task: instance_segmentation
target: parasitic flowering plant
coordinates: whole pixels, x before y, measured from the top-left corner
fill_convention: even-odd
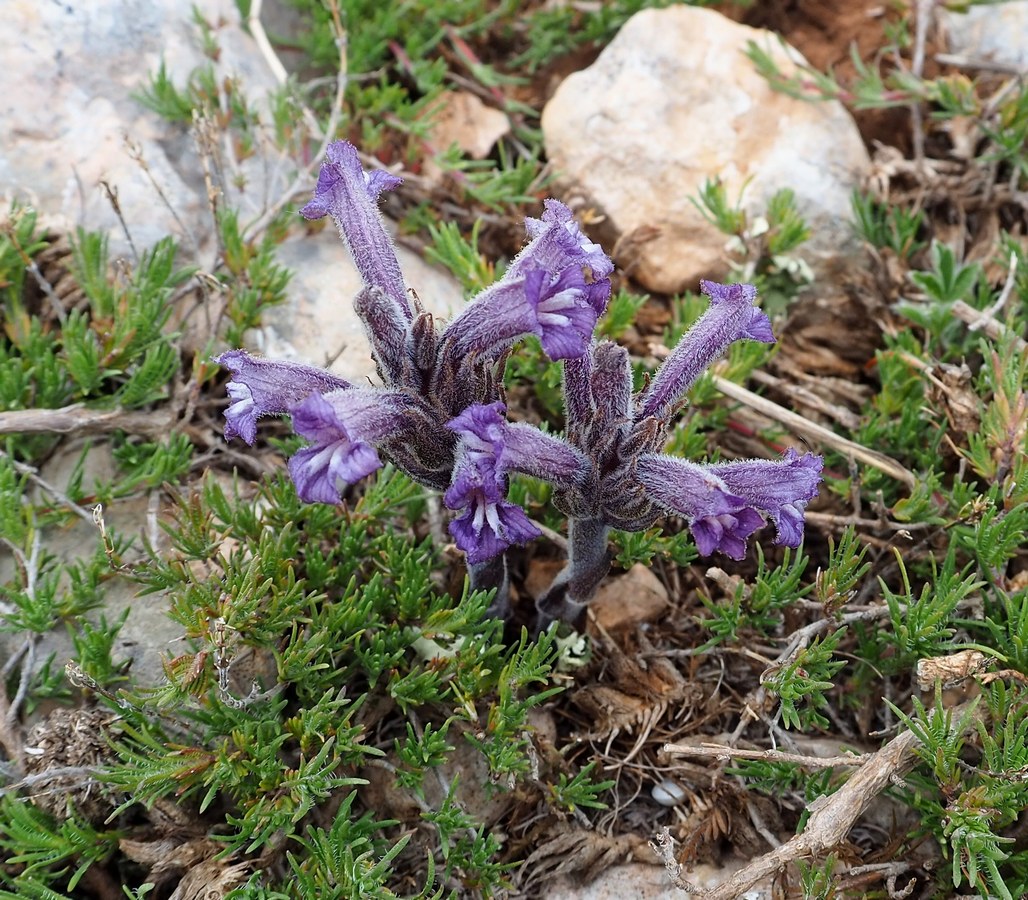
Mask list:
[[[380,467],[385,458],[421,484],[442,492],[445,505],[455,513],[448,527],[458,547],[466,553],[473,587],[498,589],[494,612],[505,612],[507,588],[505,550],[541,535],[524,511],[506,498],[510,473],[523,473],[553,484],[555,505],[568,516],[568,563],[538,602],[540,621],[577,621],[609,567],[608,530],[642,530],[669,513],[685,520],[702,555],[719,551],[735,559],[744,557],[748,538],[768,521],[775,525],[777,542],[795,547],[803,537],[803,507],[817,494],[822,457],[788,450],[782,459],[700,464],[662,454],[673,418],[691,384],[736,340],[774,341],[768,317],[754,305],[755,287],[701,282],[711,306],[673,350],[653,379],[639,393],[633,393],[628,352],[615,343],[593,338],[594,328],[608,301],[613,264],[600,247],[586,239],[565,204],[547,199],[541,219],[527,219],[528,243],[497,282],[474,297],[454,319],[440,328],[408,289],[376,204],[379,194],[400,182],[386,171],[365,171],[352,144],[331,144],[311,201],[299,211],[308,219],[333,218],[365,285],[353,303],[367,333],[382,386],[358,386],[316,367],[255,357],[240,349],[224,353],[216,360],[232,372],[224,436],[254,442],[260,416],[289,414],[294,431],[309,443],[289,460],[289,471],[301,500],[339,504],[343,490]],[[566,431],[563,438],[506,418],[501,373],[510,350],[527,335],[536,335],[549,359],[563,361]]]

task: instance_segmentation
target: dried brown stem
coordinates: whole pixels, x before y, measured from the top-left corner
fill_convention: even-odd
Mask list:
[[[89,408],[79,404],[55,409],[29,409],[0,412],[0,434],[20,433],[97,434],[119,430],[147,436],[166,435],[172,423],[172,416],[168,412],[160,410],[148,411],[125,410],[120,408],[102,410]]]
[[[337,1],[331,0],[326,4],[331,15],[336,43],[339,53],[338,70],[336,74],[336,92],[325,128],[320,131],[313,122],[312,134],[322,140],[320,148],[309,164],[299,172],[290,186],[283,192],[282,196],[256,219],[246,224],[243,233],[248,240],[261,233],[283,208],[302,192],[309,190],[313,179],[312,174],[325,157],[329,144],[334,138],[344,107],[344,98],[348,77],[348,57],[347,32],[343,27]],[[309,111],[305,109],[305,118],[310,128]]]
[[[72,778],[81,779],[70,787],[79,787],[99,783],[96,777],[103,773],[104,769],[94,766],[66,766],[52,768],[35,774],[29,775],[15,782],[0,787],[0,796],[29,787],[36,787],[55,781]],[[61,789],[65,789],[70,786],[64,783]]]
[[[1015,64],[1001,62],[984,58],[971,57],[966,55],[949,53],[937,53],[932,56],[937,64],[1017,76],[1022,73],[1021,67]]]
[[[788,864],[801,859],[817,858],[840,844],[875,797],[914,767],[920,741],[913,731],[906,731],[892,740],[869,758],[836,793],[816,799],[809,807],[809,816],[805,829],[781,846],[754,860],[716,888],[691,893],[707,900],[735,900],[760,881],[773,875]],[[966,733],[977,726],[976,715],[964,716],[967,710],[965,705],[952,710],[953,722],[962,722]],[[676,883],[681,881],[680,873]]]
[[[38,475],[37,470],[12,458],[0,449],[0,458],[6,458],[18,473],[27,476],[29,480],[54,499],[66,507],[72,512],[87,521],[94,522],[92,513],[73,501],[63,492]]]
[[[954,302],[951,308],[954,315],[977,330],[982,330],[991,340],[998,340],[1011,333],[1007,326],[985,313],[972,307],[963,301],[958,300]],[[1014,345],[1017,352],[1023,352],[1028,345],[1021,337],[1014,335]]]
[[[826,757],[816,757],[773,750],[752,750],[733,748],[718,744],[706,743],[700,745],[678,744],[669,743],[663,746],[662,751],[672,756],[685,755],[689,756],[712,757],[720,760],[745,759],[796,764],[808,768],[831,768],[839,766],[861,766],[870,761],[874,754]]]

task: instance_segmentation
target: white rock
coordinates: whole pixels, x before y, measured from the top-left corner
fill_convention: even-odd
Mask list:
[[[1028,69],[1028,2],[1024,0],[972,7],[965,13],[958,13],[939,8],[939,21],[945,32],[950,51],[977,60],[986,60],[1023,70]]]
[[[203,56],[199,32],[182,0],[92,0],[88,3],[57,3],[16,0],[3,4],[4,27],[0,29],[0,111],[5,139],[0,144],[0,200],[20,199],[37,207],[47,225],[66,231],[78,225],[110,233],[115,254],[129,249],[115,214],[99,186],[105,180],[117,192],[119,204],[137,247],[147,247],[168,233],[182,238],[181,228],[125,145],[125,136],[138,146],[153,176],[198,244],[212,231],[202,172],[192,139],[184,127],[167,124],[132,97],[144,89],[163,58],[172,82],[181,86],[191,70],[210,61]],[[252,39],[242,30],[233,0],[201,0],[200,11],[211,24],[221,52],[214,66],[218,77],[238,75],[243,86],[257,98],[275,83]],[[260,166],[251,163],[244,168],[249,183],[245,194],[230,195],[229,202],[246,210],[264,197]]]
[[[468,91],[448,90],[441,93],[433,103],[427,115],[428,127],[422,149],[424,154],[423,169],[425,176],[438,183],[446,174],[433,160],[434,155],[445,152],[454,144],[472,159],[484,159],[499,140],[510,132],[510,123],[506,114],[497,109],[487,106],[479,97]]]
[[[171,81],[180,88],[194,69],[212,62],[202,53],[200,32],[182,0],[93,0],[89,3],[41,3],[19,0],[4,5],[5,27],[0,30],[0,91],[5,139],[0,145],[0,201],[16,198],[36,206],[46,227],[68,232],[77,226],[108,232],[114,256],[130,253],[117,219],[99,186],[104,180],[114,188],[137,249],[143,249],[169,233],[179,238],[186,253],[197,246],[210,250],[213,225],[207,204],[203,171],[193,137],[185,127],[165,122],[132,97],[145,88],[163,60]],[[321,363],[343,350],[332,369],[354,380],[373,372],[369,349],[351,303],[361,283],[333,227],[316,236],[301,235],[298,231],[278,249],[279,262],[296,270],[287,304],[267,313],[264,330],[254,335],[256,347],[269,355]],[[234,0],[199,0],[198,11],[211,24],[220,52],[214,66],[218,80],[234,76],[249,102],[261,110],[276,81],[252,38],[243,30]],[[224,205],[239,210],[242,223],[254,218],[282,196],[293,176],[291,167],[261,154],[266,149],[258,142],[256,155],[239,164],[246,177],[243,187],[227,184]],[[419,255],[401,248],[399,254],[409,282],[432,313],[447,316],[462,305],[461,288],[448,274],[427,266]],[[139,147],[149,169],[174,210],[168,209],[125,145],[125,134]],[[201,251],[200,265],[211,266],[213,254]]]
[[[750,213],[762,213],[771,194],[790,186],[815,236],[800,251],[816,268],[820,257],[836,257],[854,242],[850,224],[850,193],[870,162],[853,120],[838,103],[807,103],[773,92],[743,53],[749,39],[768,49],[785,69],[793,67],[774,34],[733,23],[715,11],[683,6],[644,10],[632,17],[589,69],[568,76],[543,112],[542,123],[547,150],[567,200],[577,195],[606,216],[612,236],[631,248],[619,261],[647,289],[669,293],[696,288],[699,277],[724,274],[726,238],[702,217],[691,202],[705,179],[720,177],[733,201],[745,184],[744,206]],[[632,240],[655,231],[653,240]]]
[[[654,900],[666,898],[682,898],[686,896],[672,884],[664,866],[633,862],[605,869],[599,877],[584,885],[575,884],[564,878],[557,879],[548,887],[547,894],[552,900]],[[718,886],[732,876],[744,864],[732,856],[721,866],[699,864],[683,872],[683,880],[701,890],[708,890]],[[740,896],[740,900],[769,900],[773,895],[770,879],[765,879]]]

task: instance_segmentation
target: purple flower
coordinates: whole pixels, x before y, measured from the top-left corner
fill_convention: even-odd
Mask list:
[[[317,219],[329,214],[334,220],[366,287],[377,287],[396,303],[408,321],[414,318],[415,310],[407,294],[402,274],[392,241],[385,229],[377,207],[378,196],[384,190],[390,190],[402,183],[400,179],[382,170],[365,173],[353,144],[343,141],[338,141],[329,145],[316,185],[313,199],[299,211],[306,219]]]
[[[569,268],[575,268],[581,273],[587,286],[586,291],[588,301],[599,317],[603,312],[610,294],[610,277],[614,265],[599,245],[588,240],[582,232],[569,208],[557,200],[549,199],[544,202],[545,211],[540,219],[526,218],[526,229],[531,241],[511,264],[507,274],[514,278],[529,268],[541,268],[553,274],[563,273]]]
[[[289,470],[300,498],[306,502],[340,503],[342,486],[351,485],[382,466],[374,445],[394,435],[403,425],[404,398],[395,392],[370,388],[354,388],[325,395],[313,394],[290,410],[294,431],[311,442],[311,446],[300,450],[289,460]]]
[[[226,423],[224,433],[226,440],[238,435],[249,444],[253,444],[256,438],[256,422],[260,416],[284,413],[311,394],[321,394],[351,387],[350,383],[324,370],[302,364],[257,358],[241,350],[232,350],[213,360],[233,372],[233,377],[226,387],[231,402],[225,413]]]
[[[687,521],[700,553],[705,556],[719,550],[735,560],[745,557],[747,538],[764,523],[761,516],[744,498],[733,494],[725,483],[706,467],[683,460],[658,454],[641,454],[637,464],[638,477],[653,502]]]
[[[553,360],[575,358],[587,352],[598,314],[591,304],[587,286],[580,271],[572,266],[556,277],[538,268],[528,269],[516,278],[506,277],[478,295],[445,330],[441,341],[449,358],[458,359],[474,354],[496,359],[509,349],[518,338],[531,333],[538,336],[547,355]]]
[[[540,534],[521,508],[505,499],[508,472],[520,472],[544,479],[558,486],[572,486],[587,478],[591,464],[585,456],[562,440],[525,423],[510,423],[504,418],[505,406],[497,402],[490,404],[475,404],[447,423],[446,427],[455,433],[459,440],[453,481],[443,497],[447,508],[465,511],[451,522],[450,531],[459,547],[466,552],[470,563],[476,564],[492,558],[514,543],[524,543]]]
[[[736,340],[750,339],[766,343],[775,343],[768,317],[752,305],[756,295],[756,287],[746,284],[721,285],[708,281],[701,281],[701,289],[710,299],[711,305],[678,344],[663,364],[653,380],[640,395],[637,406],[637,420],[650,416],[662,419],[668,418],[686,391],[707,368]]]
[[[497,556],[513,544],[526,542],[535,538],[541,533],[530,521],[522,509],[504,498],[506,483],[486,458],[475,459],[470,453],[459,454],[451,485],[444,495],[444,502],[449,509],[465,511],[450,522],[449,530],[459,548],[466,553],[469,564],[476,565]]]
[[[723,481],[731,492],[745,499],[747,504],[759,510],[770,518],[776,526],[776,543],[796,548],[802,540],[804,524],[803,511],[807,503],[817,495],[824,458],[814,454],[799,455],[790,447],[781,460],[750,460],[711,465],[708,469]]]
[[[481,472],[492,471],[497,481],[508,472],[518,472],[542,479],[559,486],[571,486],[585,478],[591,466],[587,458],[564,441],[525,423],[510,423],[504,418],[505,406],[500,401],[490,404],[478,404],[468,407],[464,412],[447,423],[446,427],[458,435],[462,454]]]

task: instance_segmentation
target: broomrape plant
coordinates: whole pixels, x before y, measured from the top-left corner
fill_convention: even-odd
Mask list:
[[[530,241],[496,283],[479,293],[451,322],[440,328],[406,287],[395,252],[377,209],[377,196],[401,181],[383,170],[365,172],[351,143],[331,144],[311,201],[299,212],[308,219],[332,216],[365,284],[353,303],[364,325],[383,386],[357,386],[326,371],[297,363],[257,358],[242,350],[227,351],[216,360],[232,371],[224,436],[254,443],[259,416],[289,414],[294,431],[309,442],[288,461],[298,496],[306,502],[340,503],[342,490],[380,468],[384,457],[421,484],[443,493],[444,504],[455,513],[448,530],[466,555],[473,588],[497,588],[492,612],[506,613],[506,550],[542,534],[522,508],[506,499],[510,473],[522,473],[551,483],[556,507],[568,516],[568,563],[537,603],[541,626],[557,618],[575,624],[609,567],[608,530],[643,531],[667,513],[686,520],[701,555],[719,551],[741,560],[749,536],[769,519],[776,527],[776,543],[797,547],[803,536],[803,508],[817,493],[823,458],[788,450],[782,459],[700,464],[662,454],[674,416],[691,384],[737,339],[774,343],[769,317],[754,306],[755,287],[700,282],[711,306],[674,349],[655,376],[639,393],[633,393],[628,351],[613,342],[593,338],[594,328],[610,297],[611,259],[583,235],[565,204],[547,199],[542,217],[525,221]],[[563,438],[506,418],[501,375],[509,352],[525,336],[536,335],[549,359],[563,361],[566,433]]]

